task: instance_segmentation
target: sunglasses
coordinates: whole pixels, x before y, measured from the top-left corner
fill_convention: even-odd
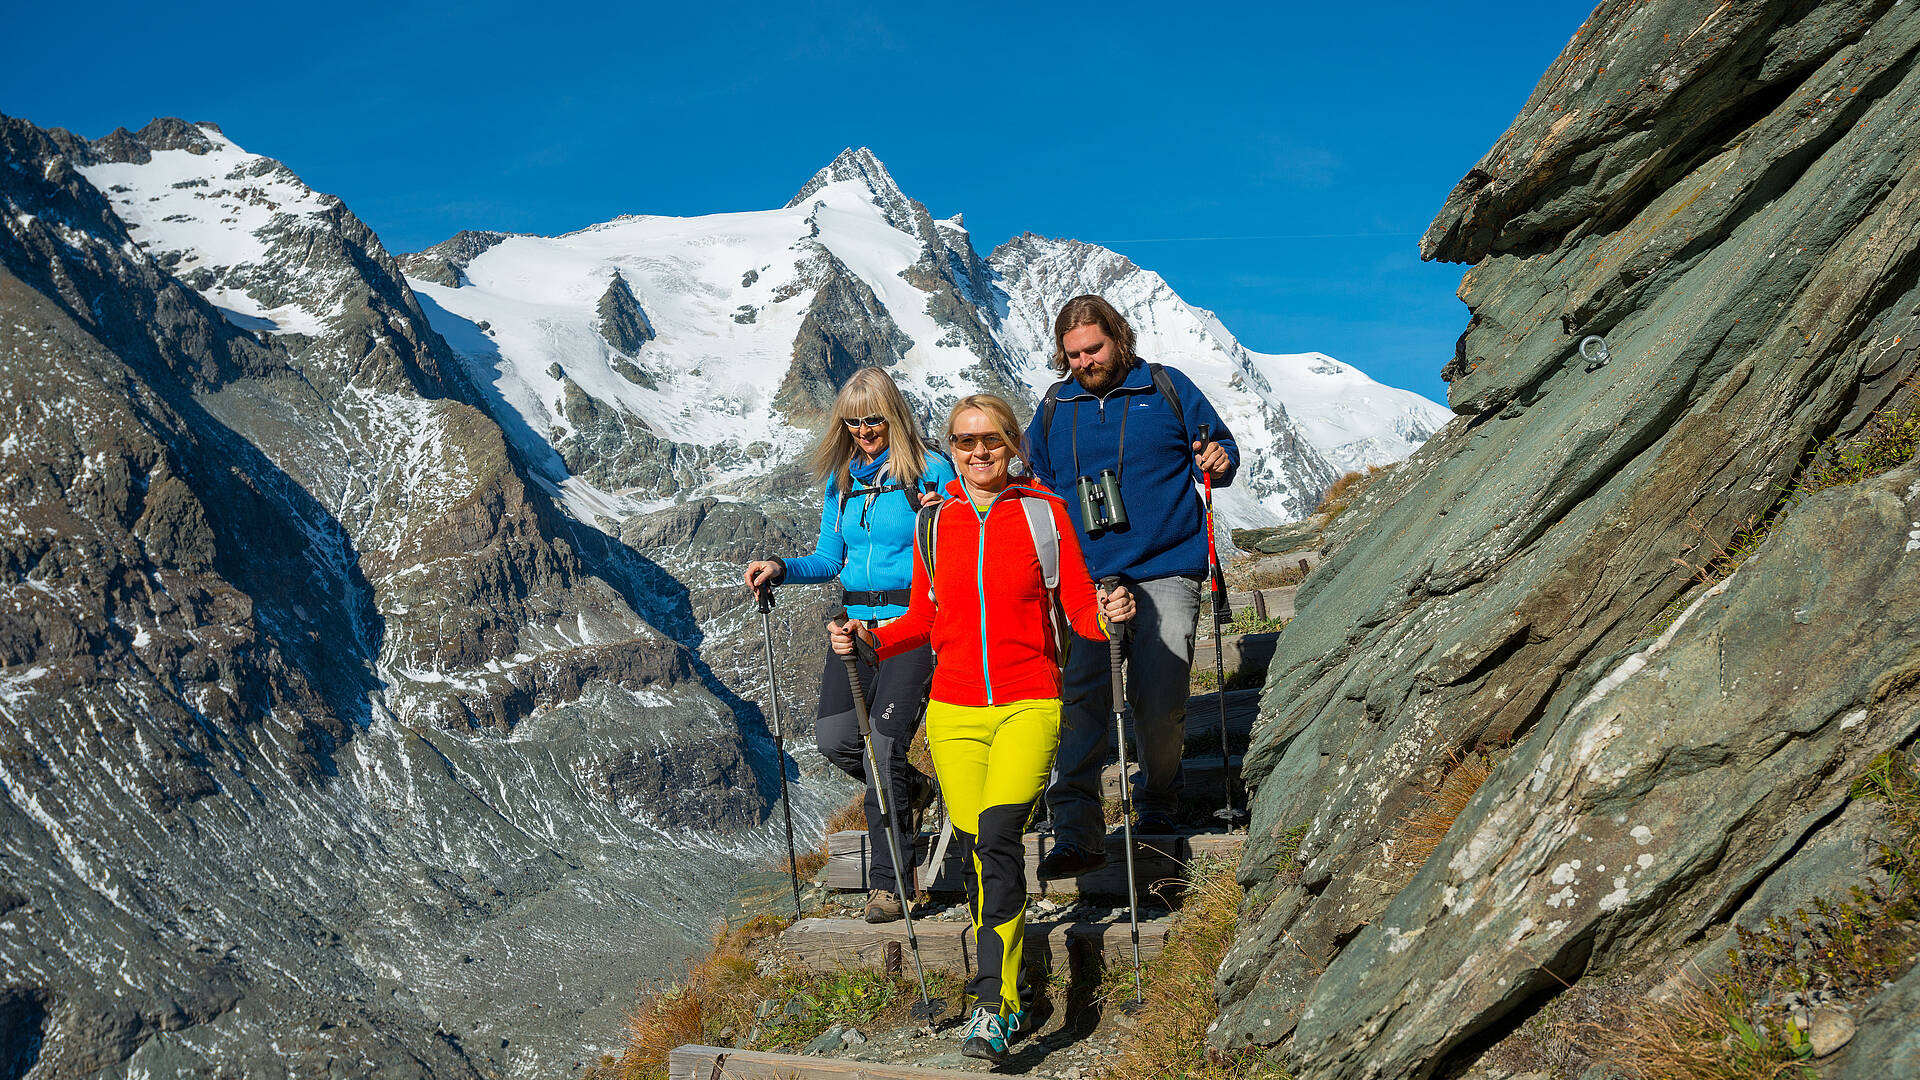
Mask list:
[[[879,415],[870,415],[861,417],[847,417],[842,420],[848,429],[855,429],[863,427],[876,428],[885,426],[888,422],[886,417]]]
[[[949,433],[948,440],[952,446],[963,451],[971,451],[979,444],[989,451],[999,450],[1007,444],[999,433]]]

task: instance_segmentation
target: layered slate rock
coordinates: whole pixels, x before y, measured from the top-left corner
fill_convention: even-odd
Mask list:
[[[1582,973],[1640,976],[1689,940],[1708,940],[1840,812],[1852,768],[1911,734],[1910,645],[1899,637],[1914,476],[1826,494],[1792,510],[1766,551],[1655,646],[1648,631],[1714,545],[1782,512],[1780,495],[1819,440],[1855,431],[1915,373],[1920,318],[1920,11],[1893,3],[1649,3],[1598,10],[1548,72],[1514,126],[1453,194],[1424,241],[1427,256],[1473,262],[1459,290],[1472,315],[1447,374],[1457,418],[1329,528],[1326,563],[1305,583],[1273,661],[1246,773],[1255,786],[1242,935],[1220,971],[1221,1044],[1286,1040],[1301,1077],[1422,1077],[1460,1065]],[[1394,859],[1396,825],[1459,752],[1513,742],[1515,749],[1419,873]],[[1273,874],[1302,825],[1297,883]],[[1583,337],[1606,339],[1606,362],[1578,353]]]

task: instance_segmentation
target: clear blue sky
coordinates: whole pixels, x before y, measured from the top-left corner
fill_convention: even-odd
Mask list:
[[[106,3],[19,5],[6,17],[14,44],[0,73],[0,112],[94,137],[162,115],[216,121],[242,147],[283,160],[314,187],[338,195],[397,252],[419,249],[465,227],[558,233],[627,213],[684,215],[776,207],[846,145],[868,145],[937,218],[962,211],[981,253],[1023,231],[1103,242],[1162,275],[1192,304],[1212,308],[1249,347],[1268,352],[1325,351],[1387,382],[1445,400],[1438,374],[1467,318],[1454,293],[1462,267],[1420,263],[1416,240],[1459,178],[1509,124],[1550,62],[1592,8],[1582,0],[1489,0],[1483,3],[1209,4],[870,6],[819,3],[545,6],[477,2],[443,8],[351,2],[287,6]]]

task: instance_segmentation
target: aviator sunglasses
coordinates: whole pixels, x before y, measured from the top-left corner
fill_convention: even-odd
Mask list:
[[[948,440],[952,446],[962,451],[972,451],[977,444],[982,445],[989,451],[998,450],[1007,444],[999,433],[970,433],[949,433]]]
[[[843,422],[848,429],[857,429],[862,427],[877,428],[887,425],[887,418],[881,415],[870,415],[859,417],[843,417]]]

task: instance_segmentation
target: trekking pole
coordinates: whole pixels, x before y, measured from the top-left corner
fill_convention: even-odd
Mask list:
[[[1122,676],[1123,648],[1118,627],[1108,625],[1113,713],[1120,774],[1124,852],[1127,878],[1135,999],[1125,1007],[1129,1012],[1144,1005],[1141,970],[1137,885],[1132,827],[1132,813],[1133,807],[1126,749],[1123,711],[1125,699]],[[1101,581],[1103,596],[1119,585],[1119,578],[1110,576]]]
[[[1213,638],[1216,666],[1216,689],[1219,705],[1223,789],[1225,793],[1225,807],[1213,815],[1231,827],[1241,814],[1233,806],[1224,668],[1220,625],[1227,611],[1215,541],[1211,472],[1202,469],[1205,498],[1205,517],[1209,566],[1209,581],[1212,599]],[[1199,440],[1204,446],[1210,441],[1211,425],[1202,423],[1198,431]]]
[[[780,796],[785,822],[786,845],[789,857],[789,870],[797,918],[804,918],[801,899],[790,801],[786,777],[783,727],[776,681],[773,642],[769,615],[774,605],[772,585],[764,583],[755,590],[759,611],[762,616],[772,712],[772,733],[776,742],[776,764],[779,772]]]
[[[904,879],[912,873],[912,867],[903,861],[899,841],[894,829],[886,778],[880,771],[873,747],[869,708],[858,676],[858,662],[854,656],[845,656],[846,674],[864,749],[867,776],[875,791],[881,827],[886,836],[894,872],[896,894],[900,900],[910,952],[913,957],[921,1001],[912,1008],[912,1014],[929,1022],[938,1019],[944,1011],[944,1002],[932,999],[929,993],[911,913],[911,903],[904,884]],[[868,647],[855,633],[854,638],[856,652],[867,651]],[[833,620],[836,625],[844,625],[848,616],[844,610]]]

